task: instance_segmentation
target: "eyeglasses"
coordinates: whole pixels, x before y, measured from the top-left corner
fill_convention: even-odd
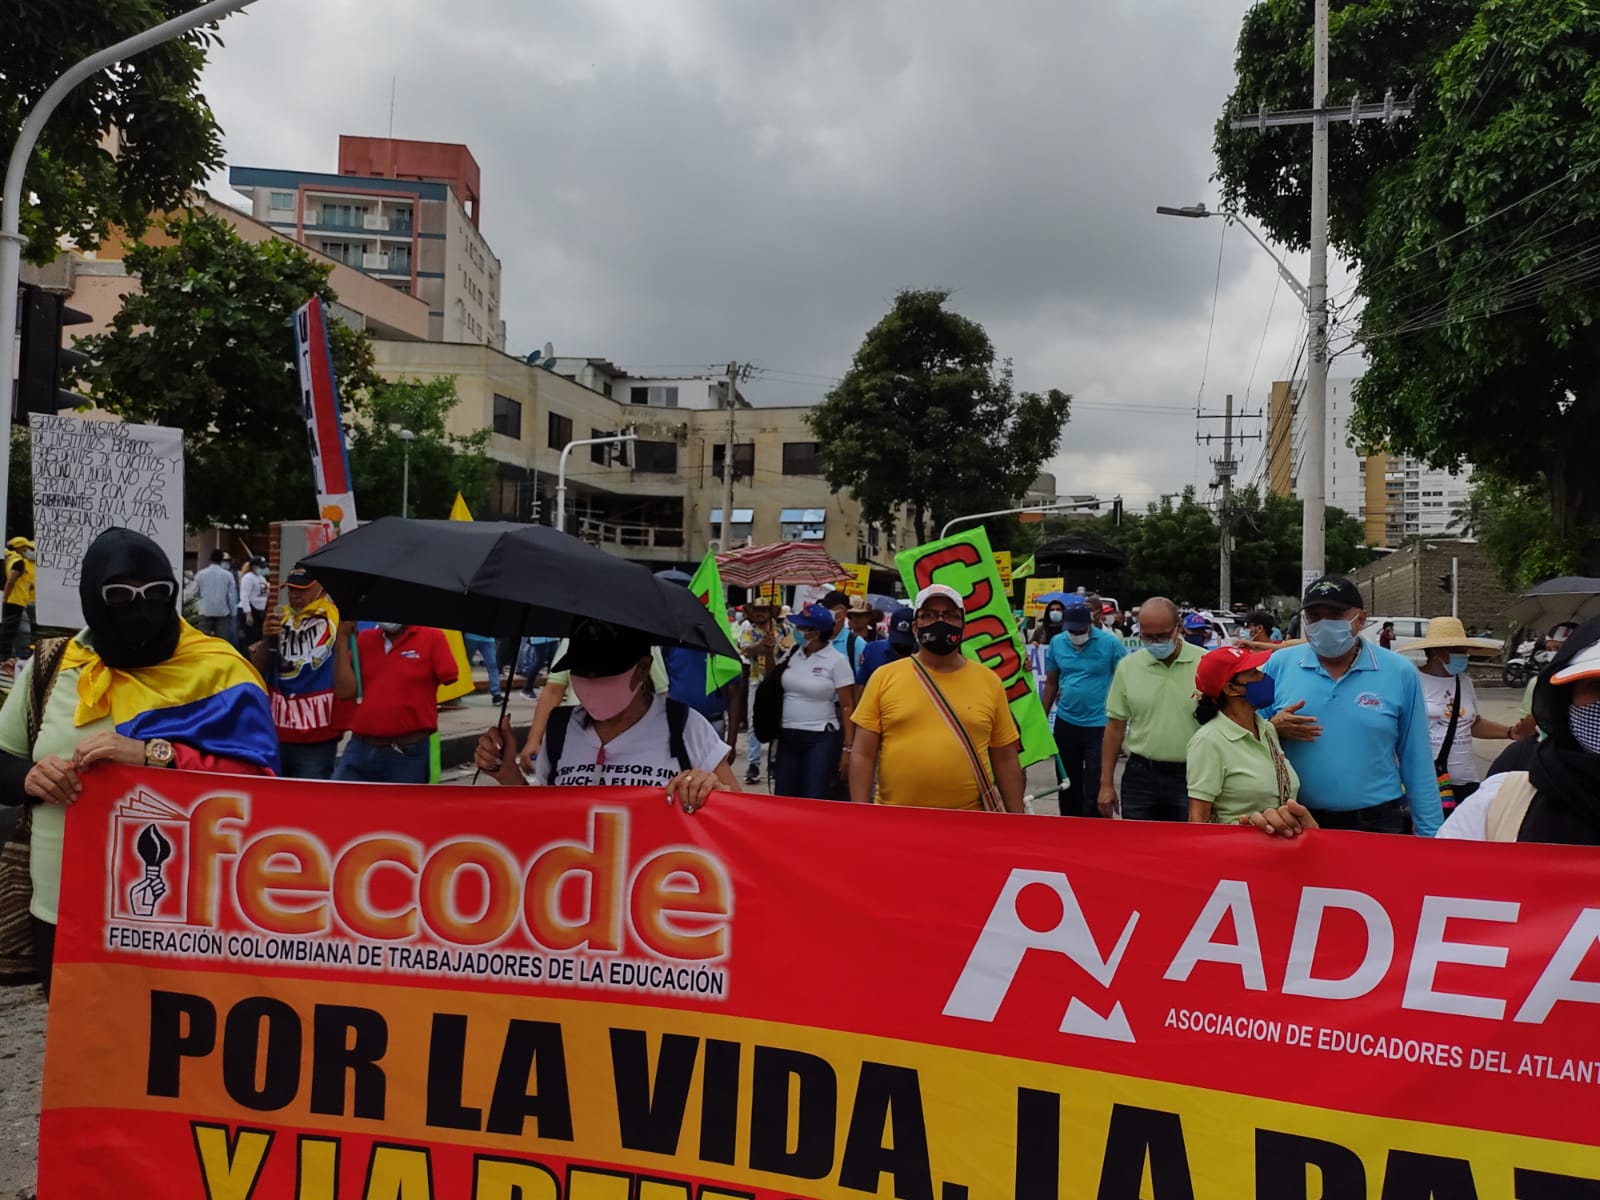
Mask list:
[[[135,585],[115,583],[103,585],[101,589],[102,598],[108,607],[117,608],[130,606],[139,600],[145,598],[158,603],[170,602],[175,597],[176,587],[172,581],[160,580],[141,585]]]

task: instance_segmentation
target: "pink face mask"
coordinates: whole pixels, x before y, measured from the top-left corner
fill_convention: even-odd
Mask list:
[[[626,709],[640,690],[640,684],[634,680],[635,669],[631,668],[624,673],[606,677],[593,677],[571,676],[570,681],[579,702],[592,719],[604,721],[615,717]]]

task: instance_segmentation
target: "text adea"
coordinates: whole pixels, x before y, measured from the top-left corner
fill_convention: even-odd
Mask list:
[[[1396,931],[1390,912],[1376,897],[1356,889],[1299,886],[1291,943],[1281,978],[1269,982],[1249,882],[1225,879],[1218,881],[1162,976],[1169,981],[1185,983],[1197,965],[1206,962],[1234,967],[1245,990],[1334,1001],[1356,1000],[1373,992],[1388,975],[1396,959]],[[1600,907],[1585,907],[1572,919],[1559,943],[1546,949],[1536,982],[1513,995],[1441,990],[1435,980],[1440,967],[1462,966],[1494,971],[1506,968],[1515,931],[1523,953],[1528,939],[1544,937],[1548,924],[1540,921],[1518,931],[1522,905],[1514,901],[1424,895],[1411,943],[1401,1008],[1501,1022],[1509,1013],[1517,1023],[1542,1024],[1560,1001],[1600,1006],[1600,984],[1583,978],[1583,962],[1600,941]],[[1068,957],[1105,988],[1111,988],[1140,916],[1135,910],[1111,937],[1097,939],[1065,873],[1018,868],[1011,871],[944,1007],[945,1015],[993,1022],[1029,951],[1043,951]],[[1317,973],[1316,964],[1326,917],[1336,912],[1354,915],[1365,929],[1360,963],[1343,975]],[[1019,914],[1019,897],[1031,887],[1044,887],[1059,897],[1061,917],[1049,928],[1036,928]],[[1094,1017],[1093,1036],[1135,1041],[1119,1002],[1109,1018]],[[1485,940],[1451,940],[1470,924]],[[1500,937],[1488,941],[1483,926],[1500,926]],[[1232,940],[1221,931],[1231,919]]]
[[[457,836],[432,842],[385,832],[361,836],[333,848],[309,830],[277,828],[256,832],[249,827],[249,800],[239,795],[210,795],[189,814],[185,920],[189,924],[224,928],[235,917],[255,928],[276,934],[317,935],[343,930],[361,938],[388,942],[409,941],[425,934],[445,944],[476,947],[519,935],[546,949],[619,953],[633,945],[665,960],[714,961],[729,953],[733,896],[729,874],[715,857],[692,847],[670,846],[635,856],[627,809],[592,808],[584,839],[550,841],[525,858],[488,836]],[[398,881],[405,900],[383,908],[372,900],[371,883],[382,875],[390,889]],[[465,912],[456,893],[462,877],[473,879],[482,898]]]

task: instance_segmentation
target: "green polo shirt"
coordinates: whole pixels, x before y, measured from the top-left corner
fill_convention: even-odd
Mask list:
[[[1176,661],[1164,665],[1143,649],[1122,659],[1114,673],[1106,705],[1108,718],[1128,722],[1124,745],[1128,752],[1157,762],[1178,763],[1185,761],[1188,742],[1200,727],[1194,716],[1197,666],[1204,652],[1198,647],[1184,640],[1176,652]]]
[[[1189,797],[1213,804],[1213,821],[1233,824],[1241,817],[1279,805],[1279,787],[1273,752],[1283,755],[1273,726],[1257,714],[1255,718],[1259,739],[1232,720],[1219,714],[1199,729],[1189,741],[1187,752],[1187,777]],[[1289,800],[1298,797],[1299,779],[1285,756],[1283,762],[1287,776]]]

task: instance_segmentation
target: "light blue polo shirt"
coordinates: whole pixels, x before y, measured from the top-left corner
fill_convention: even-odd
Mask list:
[[[1057,674],[1059,685],[1055,716],[1066,723],[1083,728],[1103,727],[1107,722],[1106,699],[1117,664],[1129,653],[1118,637],[1102,629],[1091,628],[1089,641],[1081,648],[1074,647],[1068,634],[1064,632],[1052,638],[1047,650],[1047,670]]]
[[[1284,751],[1301,779],[1300,801],[1309,807],[1337,811],[1351,811],[1403,798],[1408,804],[1417,833],[1433,837],[1443,820],[1428,730],[1426,706],[1416,667],[1408,659],[1363,640],[1353,666],[1337,681],[1330,676],[1308,644],[1275,652],[1262,669],[1275,680],[1275,704],[1261,715],[1268,717],[1298,701],[1306,701],[1298,715],[1314,717],[1322,728],[1321,736],[1310,742],[1281,739]]]
[[[869,643],[858,635],[855,636],[855,643],[854,654],[850,653],[849,644],[852,637],[852,631],[847,623],[832,640],[832,645],[840,654],[845,656],[853,671],[859,667],[864,647]]]

